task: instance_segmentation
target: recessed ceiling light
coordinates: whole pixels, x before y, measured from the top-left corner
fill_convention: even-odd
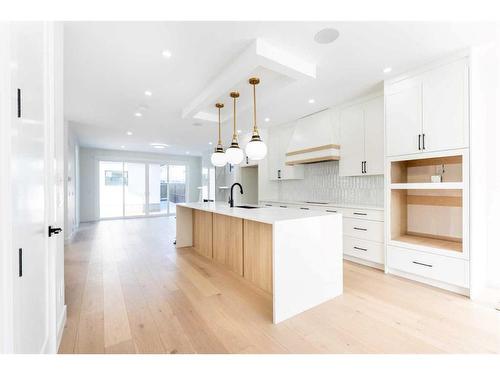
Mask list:
[[[331,28],[326,28],[321,30],[315,34],[314,39],[317,43],[322,44],[327,44],[331,43],[336,40],[339,36],[339,34],[338,30]]]
[[[264,120],[265,122],[269,122],[270,120],[267,116]]]
[[[152,92],[148,90],[147,89],[144,93],[145,96],[152,96]]]
[[[130,136],[133,134],[131,131],[127,131],[126,134]]]
[[[213,142],[208,142],[209,145],[213,145]]]
[[[141,117],[144,115],[140,112],[135,112],[134,115],[136,117]]]
[[[126,147],[123,145],[119,146],[123,149]]]
[[[169,59],[172,55],[171,51],[167,49],[162,51],[162,56],[165,58]]]
[[[391,72],[392,71],[392,67],[387,67],[383,69],[383,73],[387,73],[386,74]]]
[[[167,147],[169,147],[169,145],[168,144],[160,143],[150,143],[150,145],[154,148],[159,149],[163,149]]]
[[[186,154],[190,154],[190,152],[188,151],[186,151]]]
[[[315,99],[312,98],[308,100],[308,103],[312,104],[315,103]]]

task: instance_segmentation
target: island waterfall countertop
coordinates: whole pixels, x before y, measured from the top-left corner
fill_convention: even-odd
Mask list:
[[[226,202],[211,202],[209,203],[187,203],[177,204],[176,215],[176,246],[191,248],[200,255],[223,266],[272,296],[273,323],[278,323],[342,294],[343,288],[342,214],[310,210],[291,210],[275,207],[244,208],[238,207],[231,208]]]
[[[322,216],[335,215],[334,213],[330,213],[318,211],[296,210],[286,210],[276,207],[254,206],[258,208],[251,208],[229,207],[228,203],[224,202],[209,202],[201,203],[198,202],[194,203],[186,203],[176,204],[179,206],[225,215],[268,224],[273,224],[281,221],[294,220]]]

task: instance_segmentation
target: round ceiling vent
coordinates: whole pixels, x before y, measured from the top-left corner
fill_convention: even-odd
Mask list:
[[[339,31],[333,28],[326,28],[319,31],[315,34],[314,39],[317,43],[322,44],[328,44],[334,42],[339,36]]]

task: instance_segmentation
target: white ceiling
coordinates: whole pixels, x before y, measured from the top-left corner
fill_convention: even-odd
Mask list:
[[[466,47],[488,41],[494,37],[494,25],[490,23],[370,22],[66,22],[65,27],[65,115],[84,146],[118,149],[123,145],[126,150],[157,151],[149,145],[152,141],[171,145],[163,152],[181,154],[189,152],[195,156],[211,148],[207,142],[216,140],[216,123],[182,117],[182,110],[214,80],[221,77],[233,60],[258,38],[317,66],[316,79],[292,82],[284,87],[274,88],[263,79],[256,92],[265,100],[258,101],[258,123],[263,127],[284,123],[342,102],[380,87],[384,79]],[[340,36],[333,44],[321,45],[313,41],[314,34],[325,27],[333,27],[339,30]],[[251,127],[251,106],[245,109],[238,112],[238,127],[247,133]],[[251,97],[251,85],[239,89],[243,104]],[[226,145],[230,137],[230,121],[222,125]],[[146,107],[141,118],[133,116],[141,106]],[[172,52],[171,58],[165,59],[161,54],[166,48]],[[393,68],[389,75],[381,71],[389,65]],[[225,110],[231,111],[231,102],[228,95]],[[154,93],[151,97],[144,96],[145,89]],[[314,104],[307,103],[310,98],[316,99]],[[125,131],[133,131],[133,136],[127,136]],[[271,118],[269,123],[262,121],[266,117]]]

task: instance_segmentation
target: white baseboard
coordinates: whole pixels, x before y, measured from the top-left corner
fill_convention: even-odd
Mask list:
[[[58,352],[60,346],[65,326],[67,319],[67,305],[64,305],[60,316],[57,323],[57,350]]]

